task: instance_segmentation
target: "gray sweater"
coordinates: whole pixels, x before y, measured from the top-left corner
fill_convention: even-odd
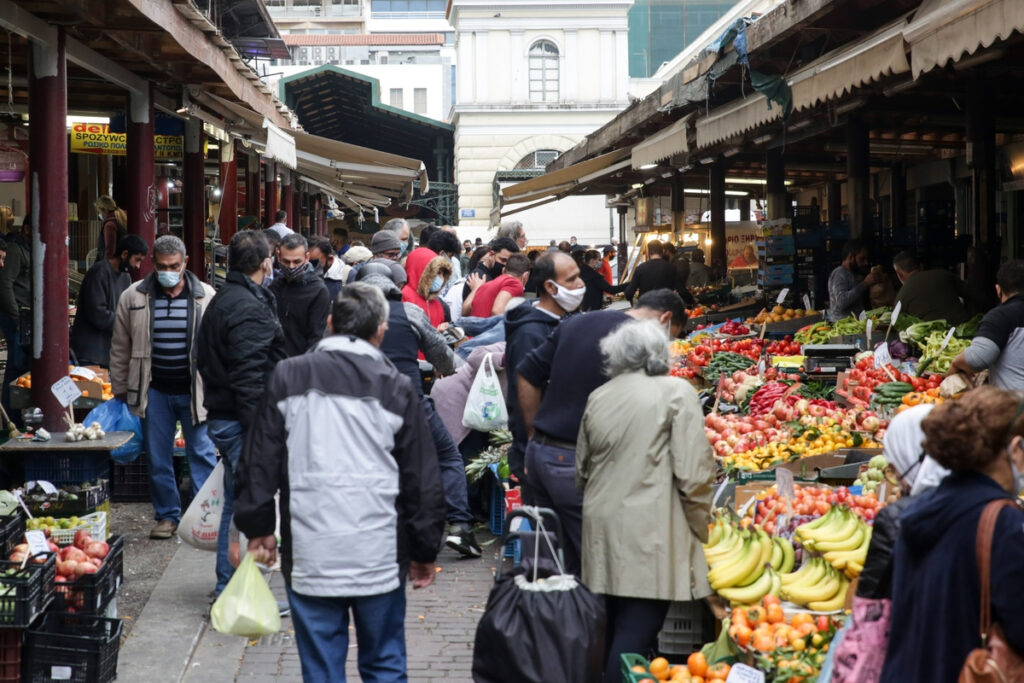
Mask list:
[[[829,276],[828,285],[830,304],[827,318],[832,322],[851,315],[858,316],[864,309],[864,299],[867,292],[867,288],[862,279],[840,264]]]

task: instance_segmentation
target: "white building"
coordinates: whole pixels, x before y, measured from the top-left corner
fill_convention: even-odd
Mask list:
[[[584,3],[562,0],[450,0],[448,19],[455,31],[457,96],[452,121],[455,126],[455,174],[459,186],[460,238],[488,237],[499,219],[494,188],[535,175],[559,153],[569,149],[629,104],[627,14],[634,0],[605,0]],[[516,215],[524,222],[531,245],[575,235],[583,244],[607,242],[613,218],[602,197],[577,197]]]

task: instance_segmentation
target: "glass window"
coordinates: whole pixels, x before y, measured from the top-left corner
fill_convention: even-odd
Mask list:
[[[539,150],[530,153],[523,157],[515,166],[513,170],[544,170],[548,164],[552,162],[560,153],[556,150]]]
[[[391,88],[390,91],[390,105],[397,108],[403,108],[403,89],[399,88]]]
[[[555,103],[559,98],[559,52],[557,47],[552,41],[542,40],[533,44],[529,51],[529,89],[530,101],[534,102]]]
[[[426,88],[414,88],[414,112],[418,114],[426,114],[427,108],[427,92]]]

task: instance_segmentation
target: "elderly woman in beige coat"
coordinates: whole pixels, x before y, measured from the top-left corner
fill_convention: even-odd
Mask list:
[[[704,432],[703,414],[696,391],[687,382],[669,376],[668,336],[654,320],[625,323],[600,343],[610,381],[590,395],[577,441],[577,485],[583,495],[582,581],[594,592],[605,595],[608,614],[606,683],[621,681],[620,656],[622,652],[643,652],[653,644],[672,601],[691,601],[711,594],[701,544],[707,540],[715,466]]]

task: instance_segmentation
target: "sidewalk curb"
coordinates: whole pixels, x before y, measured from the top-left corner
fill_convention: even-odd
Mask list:
[[[199,645],[208,620],[209,593],[215,583],[214,572],[215,554],[180,544],[121,648],[119,655],[118,678],[127,681],[180,681],[186,673],[194,653]],[[237,656],[234,660],[236,669],[245,644],[245,640],[237,637]],[[225,647],[219,651],[218,660],[226,662],[231,656],[232,648]]]

